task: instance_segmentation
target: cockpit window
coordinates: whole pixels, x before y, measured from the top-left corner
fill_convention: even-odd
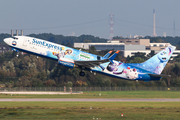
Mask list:
[[[14,37],[11,38],[18,40],[18,38]]]

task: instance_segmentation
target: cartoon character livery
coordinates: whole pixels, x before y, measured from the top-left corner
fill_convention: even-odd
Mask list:
[[[169,48],[165,49],[164,50],[164,51],[157,55],[159,56],[157,56],[159,60],[159,63],[157,67],[156,68],[155,73],[160,74],[161,74],[161,73],[163,70],[168,61],[169,57],[171,53],[171,49]]]
[[[127,67],[127,69],[124,69],[120,72],[113,72],[113,74],[117,74],[120,75],[124,74],[125,76],[123,77],[130,79],[134,79],[138,78],[138,73],[136,69],[135,68],[131,69],[129,68],[131,67]]]
[[[13,37],[4,39],[4,42],[14,49],[29,53],[36,55],[54,60],[60,65],[66,66],[67,67],[72,68],[76,67],[81,69],[80,74],[79,72],[80,77],[85,75],[84,70],[87,70],[91,72],[104,74],[113,77],[130,80],[138,80],[147,81],[156,80],[160,80],[162,76],[169,76],[161,74],[163,70],[175,49],[175,47],[173,46],[169,46],[155,55],[153,57],[142,63],[123,63],[119,61],[115,61],[114,59],[119,52],[119,50],[115,52],[115,53],[111,55],[112,51],[109,51],[106,55],[102,56],[100,56],[85,52],[75,49],[43,40],[26,36],[15,36]]]
[[[151,58],[146,61],[142,63],[138,63],[134,64],[133,65],[147,70],[153,73],[159,74],[159,76],[162,72],[167,63],[175,49],[175,47],[173,46],[169,46],[167,47],[163,50],[158,53]]]

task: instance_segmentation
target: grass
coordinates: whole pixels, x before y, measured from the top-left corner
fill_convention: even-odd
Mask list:
[[[94,92],[85,92],[82,94],[76,94],[60,95],[17,95],[16,93],[16,95],[4,94],[0,94],[0,98],[180,98],[180,91],[94,91],[96,92],[92,91]],[[101,96],[99,96],[99,93],[101,93]]]
[[[103,120],[117,120],[121,119],[130,120],[169,120],[175,120],[180,119],[180,102],[0,102],[0,120],[13,119],[35,119],[42,120],[47,119],[74,120],[92,120],[94,116],[94,120],[100,120],[100,118]],[[73,95],[15,95],[6,95],[0,94],[0,98],[131,98],[180,98],[180,91],[97,91],[95,92],[84,92],[83,94]],[[121,117],[121,113],[125,114]],[[101,93],[101,96],[98,94]],[[92,109],[89,108],[92,107]]]
[[[64,120],[62,119],[71,120],[88,120],[95,118],[100,118],[103,120],[111,119],[112,120],[126,119],[127,120],[140,120],[138,119],[145,120],[160,119],[167,120],[165,119],[171,120],[175,120],[180,118],[180,102],[165,102],[161,103],[157,102],[107,102],[82,102],[84,103],[78,102],[1,102],[0,105],[0,119],[41,119],[59,119]],[[121,117],[121,113],[123,113],[124,117]],[[92,106],[92,109],[90,109],[90,106]]]

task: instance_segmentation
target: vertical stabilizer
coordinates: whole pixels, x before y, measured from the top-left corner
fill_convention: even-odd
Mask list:
[[[169,46],[167,47],[163,50],[158,53],[146,61],[142,63],[134,64],[134,65],[146,70],[157,74],[161,74],[161,73],[169,60],[174,51],[176,47],[174,46]]]

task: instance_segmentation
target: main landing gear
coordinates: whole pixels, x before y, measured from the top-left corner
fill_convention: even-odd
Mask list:
[[[84,75],[85,77],[85,71],[84,73],[81,69],[81,72],[78,74],[83,77]]]
[[[82,71],[82,68],[81,71],[80,70],[79,75],[83,77],[84,75],[85,77],[85,72]],[[96,72],[89,71],[92,73],[94,73],[95,76],[96,74]]]
[[[83,77],[84,75],[85,77],[85,72],[82,71],[86,68],[82,67],[80,67],[81,71],[80,70],[79,75]]]

